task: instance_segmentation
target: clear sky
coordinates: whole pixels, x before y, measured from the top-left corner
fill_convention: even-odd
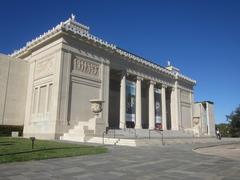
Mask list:
[[[0,52],[8,54],[22,47],[25,43],[70,17],[71,13],[75,14],[78,21],[90,27],[90,32],[95,35],[143,57],[165,66],[168,59],[171,59],[171,63],[180,69],[182,73],[196,80],[198,85],[195,88],[195,101],[209,100],[215,103],[216,120],[218,123],[226,121],[225,115],[228,114],[240,104],[240,1],[236,0],[208,0],[167,0],[163,1],[157,0],[58,0],[14,0],[2,0],[0,7]]]

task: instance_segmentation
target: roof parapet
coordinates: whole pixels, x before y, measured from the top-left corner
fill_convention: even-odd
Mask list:
[[[153,68],[178,79],[180,78],[181,79],[189,82],[196,85],[196,81],[183,75],[178,72],[173,72],[169,69],[161,66],[145,59],[123,50],[123,49],[119,48],[115,45],[108,42],[89,33],[89,27],[77,22],[75,19],[75,15],[72,14],[70,18],[67,20],[63,22],[61,22],[56,26],[34,39],[26,43],[26,45],[22,48],[18,50],[16,50],[9,56],[15,57],[20,56],[30,48],[35,45],[45,40],[58,32],[63,31],[69,31],[75,34],[77,34],[89,40],[91,40],[115,51],[116,52],[120,55],[128,58],[148,66]]]

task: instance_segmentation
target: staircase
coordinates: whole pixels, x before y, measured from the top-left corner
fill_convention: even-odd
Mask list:
[[[128,146],[134,147],[139,146],[160,146],[174,144],[206,143],[215,142],[213,143],[220,142],[224,142],[235,141],[234,139],[223,139],[220,141],[213,137],[194,137],[193,134],[182,131],[176,131],[166,130],[162,132],[151,130],[145,129],[124,129],[108,130],[108,134],[104,134],[104,138],[99,136],[97,137],[94,130],[89,128],[89,122],[80,122],[76,125],[66,133],[62,134],[64,135],[60,137],[60,140],[79,142],[93,143],[109,145]],[[150,140],[149,137],[149,131],[150,133]],[[163,133],[163,139],[162,137],[162,133]],[[236,141],[239,141],[237,138]]]
[[[115,137],[123,139],[147,139],[149,138],[149,134],[151,139],[156,138],[161,138],[163,132],[163,135],[164,139],[179,138],[177,139],[184,138],[192,138],[193,136],[193,134],[188,132],[172,130],[167,130],[161,131],[153,130],[149,131],[148,129],[135,129],[128,128],[124,129],[110,129],[106,137],[114,137],[114,133],[115,135]]]
[[[102,144],[112,145],[129,146],[136,146],[136,143],[134,139],[125,139],[106,137],[96,137],[93,129],[89,129],[89,122],[80,122],[76,125],[66,133],[62,134],[64,135],[60,137],[60,140],[72,141],[77,142],[95,143]]]
[[[62,134],[64,135],[60,137],[60,140],[75,141],[80,142],[84,142],[86,137],[93,137],[94,135],[94,131],[93,129],[89,129],[88,122],[80,122],[76,125],[66,133]]]

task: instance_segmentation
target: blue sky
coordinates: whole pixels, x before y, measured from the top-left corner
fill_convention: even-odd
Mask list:
[[[210,100],[215,102],[215,109],[216,119],[217,123],[226,121],[225,115],[228,114],[240,104],[240,73],[239,69],[240,65],[240,1],[234,0],[228,0],[224,1],[220,0],[168,0],[164,1],[150,0],[83,0],[65,0],[51,1],[41,0],[36,1],[28,0],[7,0],[1,1],[0,12],[0,52],[8,54],[22,47],[26,42],[48,30],[60,22],[69,18],[71,13],[75,14],[78,21],[90,27],[91,33],[132,52],[165,66],[168,59],[171,59],[172,64],[180,69],[182,73],[198,81],[195,90],[195,101]]]

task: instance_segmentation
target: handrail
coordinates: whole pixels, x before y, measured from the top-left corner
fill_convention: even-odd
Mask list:
[[[151,137],[151,131],[154,131],[161,134],[161,139],[162,145],[165,145],[163,139],[163,130],[162,129],[158,130],[154,129],[149,129],[149,141]]]
[[[137,139],[137,135],[136,130],[135,128],[125,128],[128,129],[129,135],[130,137],[130,133],[134,134],[134,138]],[[135,132],[132,132],[133,131]]]
[[[102,134],[102,143],[104,146],[104,142],[105,134],[107,134],[107,131],[104,131]]]

